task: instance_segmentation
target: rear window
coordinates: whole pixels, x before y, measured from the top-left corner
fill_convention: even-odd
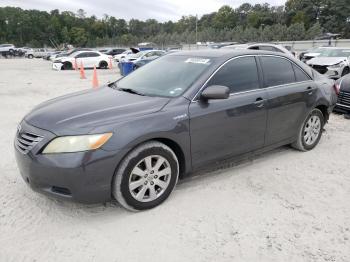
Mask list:
[[[295,73],[295,77],[297,82],[307,81],[310,80],[310,77],[302,70],[297,66],[293,64],[293,68]]]
[[[270,57],[266,56],[261,58],[264,76],[264,80],[267,87],[282,85],[291,83],[295,82],[295,77],[292,65],[287,59],[276,57]]]

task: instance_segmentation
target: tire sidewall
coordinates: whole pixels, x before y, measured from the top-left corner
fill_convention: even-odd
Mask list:
[[[120,192],[122,199],[124,203],[120,203],[126,208],[134,210],[144,210],[156,207],[166,200],[173,190],[176,184],[178,179],[179,169],[178,162],[175,155],[171,150],[166,147],[160,146],[152,146],[154,147],[149,147],[142,150],[135,156],[131,158],[126,158],[127,162],[121,164],[121,169],[119,168],[115,179],[114,186],[120,188],[114,188],[114,195],[118,194],[118,190]],[[129,179],[131,175],[133,168],[144,158],[151,155],[159,155],[165,158],[169,163],[171,170],[171,176],[169,184],[166,190],[162,194],[159,198],[149,202],[141,202],[136,200],[131,194],[129,190]]]
[[[108,63],[105,61],[101,61],[99,65],[99,68],[103,69],[107,69],[108,67]]]
[[[303,124],[302,129],[300,133],[300,137],[302,145],[305,150],[310,150],[314,148],[319,142],[322,136],[322,133],[324,125],[324,117],[321,111],[317,109],[313,109],[306,119]],[[307,123],[312,116],[318,116],[321,122],[321,125],[319,134],[315,142],[311,145],[307,145],[305,142],[304,137],[304,133],[305,127]]]

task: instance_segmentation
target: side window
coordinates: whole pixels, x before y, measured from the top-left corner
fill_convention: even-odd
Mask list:
[[[81,53],[77,55],[76,54],[75,58],[81,58],[85,57],[85,54],[87,53]]]
[[[101,56],[97,53],[93,52],[87,52],[89,53],[84,53],[86,54],[85,57],[96,57]]]
[[[228,62],[209,80],[207,86],[214,85],[221,85],[226,86],[230,89],[230,93],[235,93],[240,92],[257,89],[260,87],[256,62],[254,57],[241,57]]]
[[[295,73],[296,81],[299,82],[306,81],[310,80],[310,77],[302,70],[297,66],[293,64],[293,68]]]
[[[269,87],[274,86],[286,84],[295,82],[295,77],[291,62],[287,60],[282,58],[265,56],[266,57],[261,57],[263,71],[265,84]]]

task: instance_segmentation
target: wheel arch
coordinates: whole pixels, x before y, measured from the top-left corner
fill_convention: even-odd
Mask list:
[[[320,104],[316,106],[315,109],[319,109],[322,113],[324,117],[325,123],[329,120],[329,115],[330,115],[328,111],[328,106],[324,104]]]
[[[154,137],[152,138],[148,138],[138,142],[132,145],[129,150],[124,153],[116,167],[115,170],[114,174],[116,174],[120,165],[125,158],[136,148],[142,144],[146,143],[147,142],[154,141],[162,143],[169,147],[175,154],[178,160],[179,166],[179,178],[183,178],[187,172],[188,168],[189,168],[189,164],[186,163],[186,159],[184,151],[180,145],[179,143],[172,139],[164,137]],[[111,183],[113,184],[113,182],[115,175],[113,175]]]

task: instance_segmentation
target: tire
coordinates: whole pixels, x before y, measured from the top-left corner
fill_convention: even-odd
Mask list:
[[[124,207],[129,210],[134,211],[146,210],[156,207],[166,200],[173,190],[178,181],[179,173],[179,165],[178,160],[174,152],[167,146],[162,143],[155,141],[149,141],[138,146],[129,153],[122,161],[116,171],[112,185],[112,193],[115,199]],[[154,169],[147,168],[146,163]],[[157,164],[161,163],[157,169]]]
[[[108,67],[108,63],[105,61],[101,61],[99,64],[99,68],[102,69],[107,69]]]
[[[29,60],[30,59],[33,59],[34,57],[34,56],[30,54],[31,55],[28,55]]]
[[[350,73],[350,68],[349,67],[345,67],[341,75],[342,77]]]
[[[69,70],[73,69],[72,63],[68,62],[65,62],[62,66],[62,68],[60,69],[65,70]]]
[[[310,113],[305,120],[299,129],[297,139],[292,145],[295,149],[302,151],[308,151],[313,149],[319,142],[321,138],[324,125],[325,122],[324,117],[321,111],[320,110],[315,108]]]

